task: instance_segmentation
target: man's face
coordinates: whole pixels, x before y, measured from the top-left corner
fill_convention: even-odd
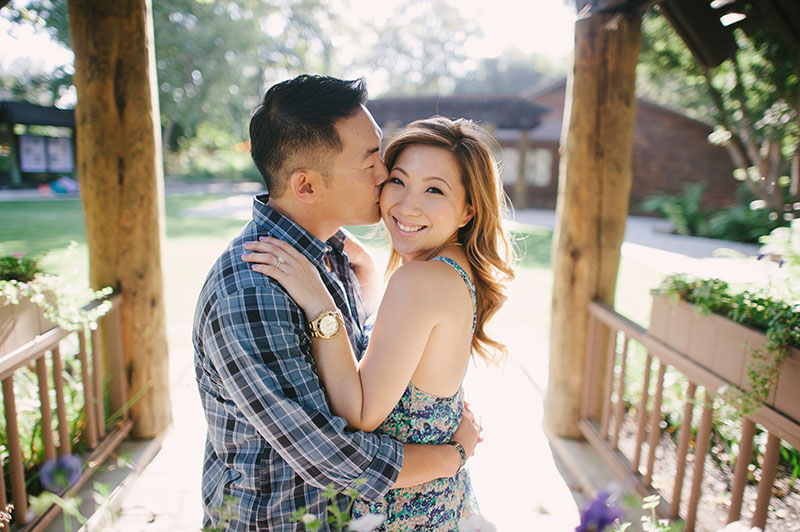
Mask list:
[[[370,114],[363,105],[358,112],[350,117],[339,120],[334,124],[342,142],[342,151],[334,156],[325,181],[324,199],[318,206],[325,211],[324,215],[331,221],[335,221],[340,225],[365,225],[377,223],[380,218],[379,202],[381,186],[387,178],[387,170],[380,156],[381,131]]]

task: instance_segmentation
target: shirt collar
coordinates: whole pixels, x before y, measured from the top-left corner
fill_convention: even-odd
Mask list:
[[[268,206],[269,194],[254,196],[253,207],[253,221],[259,229],[259,234],[263,230],[266,234],[284,241],[292,245],[297,249],[305,254],[312,260],[318,263],[333,249],[342,254],[344,247],[345,235],[340,229],[327,242],[322,242],[295,222]]]

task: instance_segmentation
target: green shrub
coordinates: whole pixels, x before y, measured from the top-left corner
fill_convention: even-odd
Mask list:
[[[0,257],[0,280],[7,281],[16,280],[22,282],[27,282],[32,281],[35,276],[42,272],[39,266],[40,257],[29,257],[24,254],[15,254],[15,255]]]
[[[658,212],[672,223],[676,234],[695,236],[702,236],[706,234],[708,214],[701,207],[701,199],[707,185],[703,182],[684,184],[681,194],[669,195],[658,193],[649,197],[642,202],[641,207],[646,212]]]

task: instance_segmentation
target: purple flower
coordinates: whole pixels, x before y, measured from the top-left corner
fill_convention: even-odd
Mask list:
[[[757,260],[759,261],[765,258],[766,254],[764,253],[760,253],[759,255],[758,253]]]
[[[779,268],[783,266],[786,262],[786,259],[781,259],[779,262]]]
[[[40,469],[40,480],[42,485],[45,489],[54,493],[60,493],[77,483],[81,476],[82,472],[82,463],[80,458],[74,455],[61,456],[54,460],[49,460],[43,463]]]
[[[601,491],[594,500],[585,505],[581,513],[581,522],[574,532],[601,532],[611,525],[623,515],[622,509],[617,505],[608,503],[609,493]]]

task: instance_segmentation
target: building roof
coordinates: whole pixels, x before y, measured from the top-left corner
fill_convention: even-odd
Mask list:
[[[536,127],[540,122],[541,117],[548,109],[529,100],[516,96],[465,95],[461,96],[431,96],[382,98],[368,101],[367,105],[377,122],[382,126],[392,122],[403,125],[415,120],[437,115],[453,118],[467,118],[483,124],[506,129],[530,129]]]
[[[709,68],[716,67],[735,53],[737,45],[733,32],[737,27],[748,33],[764,28],[776,28],[790,45],[800,47],[800,4],[795,0],[662,0],[583,0],[579,5],[584,5],[581,16],[590,16],[595,13],[608,12],[621,12],[640,9],[656,3],[690,50],[699,64]],[[731,14],[737,14],[736,22],[725,21],[725,17]]]
[[[39,125],[66,127],[75,128],[74,109],[61,109],[54,107],[48,107],[22,102],[0,101],[0,121],[8,124]]]

